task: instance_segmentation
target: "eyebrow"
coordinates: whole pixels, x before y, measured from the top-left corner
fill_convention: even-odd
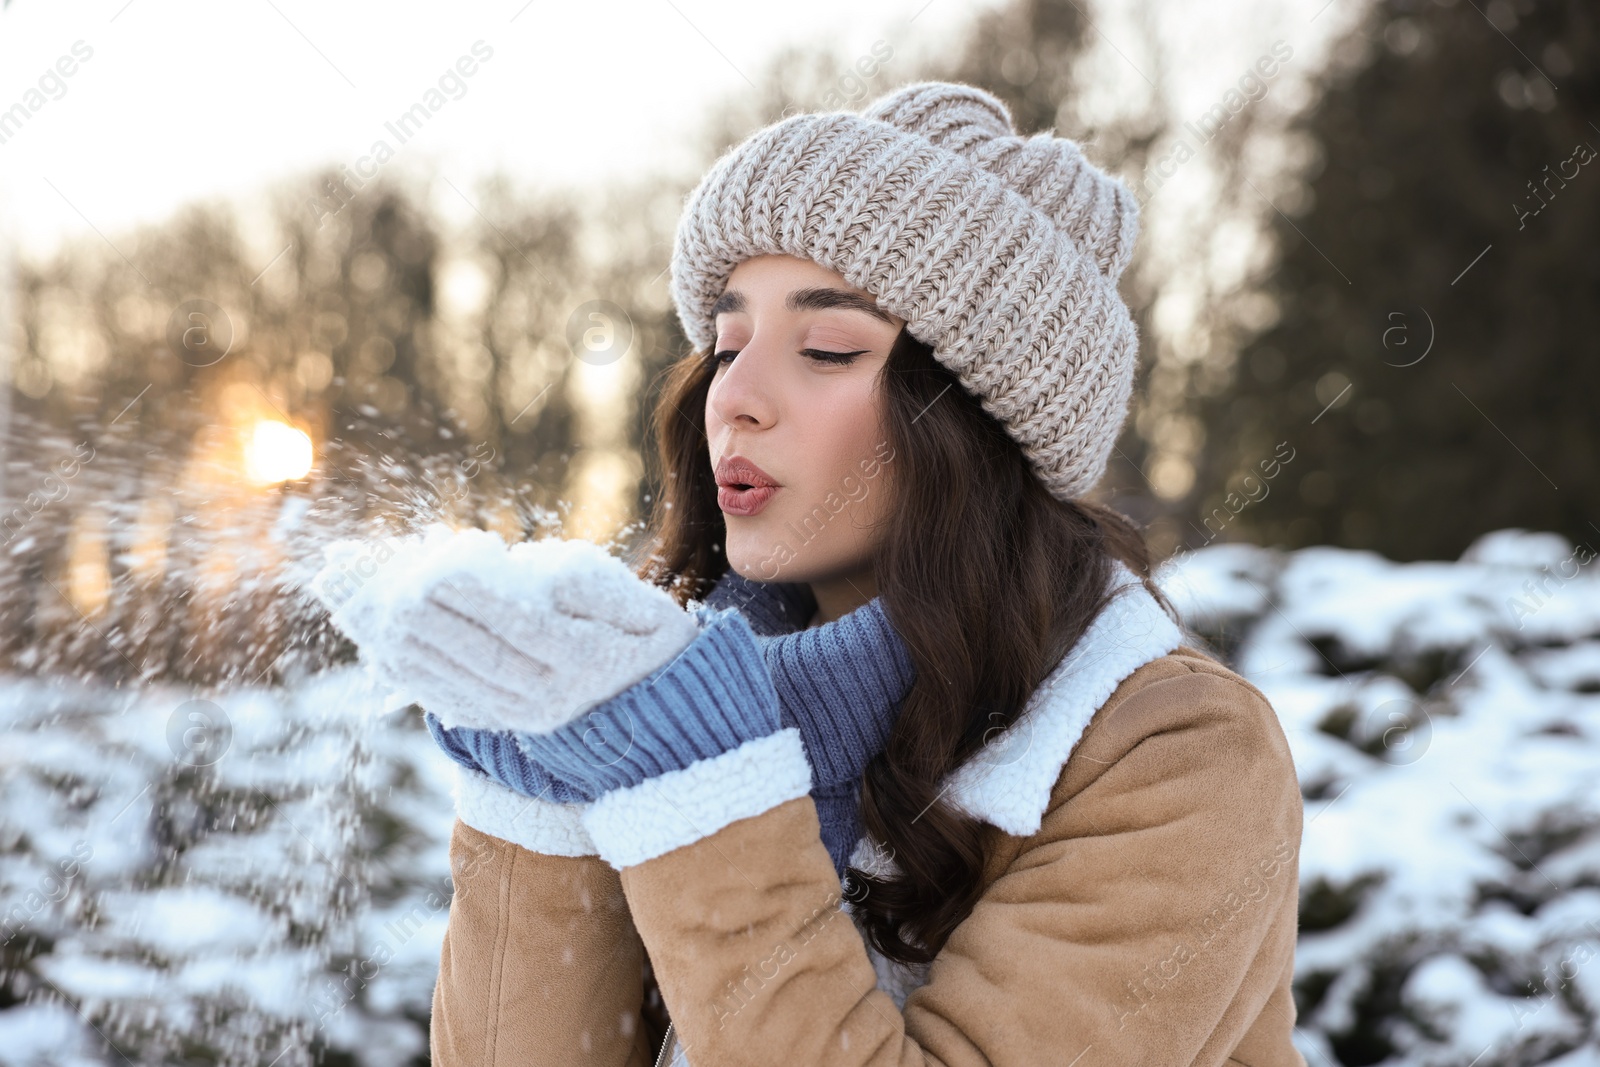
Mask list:
[[[842,309],[866,312],[891,325],[895,325],[894,318],[871,299],[860,294],[832,287],[809,287],[789,292],[785,302],[786,310],[793,311]],[[719,314],[744,312],[747,308],[747,300],[742,292],[730,289],[724,291],[712,306],[711,317],[714,322]]]

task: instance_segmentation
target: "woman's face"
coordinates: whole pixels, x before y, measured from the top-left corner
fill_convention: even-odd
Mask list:
[[[763,255],[739,263],[714,307],[716,371],[705,402],[709,452],[726,526],[725,544],[729,565],[745,578],[762,581],[825,582],[869,569],[881,528],[874,529],[888,512],[894,456],[885,437],[879,375],[905,320],[878,309],[871,295],[812,261],[786,255]],[[738,457],[753,463],[760,472],[740,471],[727,465]]]

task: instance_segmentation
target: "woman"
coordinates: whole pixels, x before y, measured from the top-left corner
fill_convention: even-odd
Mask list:
[[[1291,1043],[1301,804],[1290,753],[1273,710],[1258,689],[1186,643],[1151,581],[1144,540],[1122,515],[1087,501],[1126,415],[1136,353],[1135,327],[1115,288],[1137,233],[1134,198],[1060,137],[1019,137],[1002,102],[971,85],[918,82],[853,113],[796,115],[758,132],[720,158],[688,200],[674,250],[672,295],[695,352],[671,369],[655,418],[664,478],[639,581],[573,565],[539,602],[482,583],[442,582],[408,624],[418,636],[407,664],[436,739],[463,767],[451,854],[457,881],[431,1021],[434,1063],[459,1064],[723,1064],[1304,1064]]]

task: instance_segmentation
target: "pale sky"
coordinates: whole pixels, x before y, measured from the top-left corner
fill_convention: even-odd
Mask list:
[[[68,237],[113,236],[143,222],[158,222],[190,200],[220,196],[244,205],[276,182],[329,164],[355,167],[381,137],[397,150],[383,171],[426,171],[469,191],[482,175],[501,170],[525,188],[674,173],[691,185],[700,160],[686,150],[709,105],[747,89],[765,60],[792,41],[831,46],[846,58],[867,55],[880,38],[899,56],[866,86],[865,100],[907,79],[915,60],[932,52],[953,52],[975,14],[998,0],[812,0],[803,6],[718,0],[477,1],[446,4],[245,0],[224,4],[185,0],[13,0],[0,16],[0,117],[22,103],[31,114],[19,128],[0,126],[0,236],[29,254],[47,251]],[[1097,48],[1086,61],[1093,92],[1111,105],[1159,76],[1180,108],[1203,108],[1278,36],[1295,41],[1295,74],[1310,73],[1329,31],[1357,16],[1368,0],[1232,0],[1199,8],[1173,0],[1085,0]],[[403,144],[387,127],[434,89],[445,94],[422,130]],[[1164,42],[1159,57],[1141,50],[1134,20],[1144,10]],[[470,208],[454,196],[435,195],[442,216],[465,221]]]
[[[763,62],[786,43],[813,41],[863,56],[880,37],[908,55],[918,43],[949,41],[983,4],[978,0],[913,0],[907,3],[813,0],[803,5],[756,5],[734,0],[603,0],[583,3],[513,0],[445,4],[247,0],[224,4],[182,0],[96,0],[87,4],[14,0],[0,15],[0,114],[23,102],[36,108],[20,129],[0,127],[0,233],[31,253],[48,249],[67,236],[124,231],[138,222],[158,221],[188,200],[216,196],[245,200],[277,179],[330,163],[355,165],[380,137],[398,150],[386,168],[428,168],[468,191],[480,175],[502,168],[527,186],[589,182],[611,176],[678,171],[694,163],[682,149],[713,100],[747,89]],[[385,127],[440,84],[446,101],[405,145]]]

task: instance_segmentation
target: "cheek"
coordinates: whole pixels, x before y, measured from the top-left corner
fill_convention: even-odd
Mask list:
[[[780,527],[787,523],[806,530],[823,525],[810,549],[813,554],[841,549],[855,541],[861,529],[873,524],[888,501],[886,494],[890,471],[883,465],[876,467],[877,477],[866,477],[862,465],[878,453],[882,439],[881,416],[874,406],[861,402],[847,404],[842,402],[818,409],[816,419],[807,419],[803,436],[795,441],[796,452],[805,459],[794,468],[793,488],[780,513],[773,516]]]
[[[804,454],[808,457],[804,466],[816,479],[836,489],[841,479],[853,474],[859,477],[861,460],[872,455],[883,434],[879,399],[868,388],[852,389],[845,395],[831,397],[816,405],[814,416],[806,420]]]

